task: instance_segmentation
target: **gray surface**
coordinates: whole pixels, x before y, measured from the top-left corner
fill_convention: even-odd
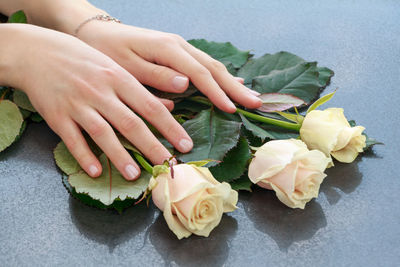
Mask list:
[[[337,164],[336,168],[329,170],[318,199],[309,203],[304,211],[288,209],[277,201],[273,193],[265,190],[257,190],[252,194],[240,194],[239,210],[224,218],[208,239],[194,237],[179,242],[175,238],[156,209],[130,208],[122,215],[89,208],[70,198],[61,183],[60,174],[55,167],[51,151],[59,139],[43,124],[30,125],[22,140],[0,156],[0,258],[2,266],[29,265],[83,265],[87,266],[124,265],[210,265],[242,266],[247,264],[281,266],[396,266],[400,260],[400,214],[398,194],[400,182],[398,171],[399,131],[398,113],[400,94],[400,1],[177,1],[103,1],[94,2],[127,23],[177,33],[187,38],[204,38],[217,41],[230,41],[242,49],[252,49],[257,56],[265,52],[289,51],[334,69],[336,74],[328,91],[339,86],[339,91],[329,105],[344,107],[347,118],[355,118],[359,124],[366,126],[368,134],[386,143],[350,165]]]

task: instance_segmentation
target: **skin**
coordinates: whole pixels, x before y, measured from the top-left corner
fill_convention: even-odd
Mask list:
[[[18,10],[23,9],[30,23],[43,27],[28,25],[0,25],[0,35],[6,37],[0,46],[0,83],[20,89],[26,92],[32,103],[48,124],[63,140],[72,154],[87,173],[94,178],[101,174],[101,165],[89,148],[80,130],[84,129],[106,154],[127,180],[136,179],[140,174],[140,169],[118,140],[111,126],[117,129],[151,161],[155,164],[160,164],[171,155],[149,130],[139,115],[158,129],[171,144],[184,154],[193,148],[193,142],[181,126],[175,120],[169,112],[173,107],[172,101],[159,99],[146,90],[142,83],[167,92],[179,93],[186,90],[190,81],[212,101],[221,110],[232,113],[237,109],[230,99],[248,108],[258,108],[261,104],[255,93],[242,85],[243,80],[234,77],[228,73],[224,65],[189,44],[180,36],[112,22],[92,21],[84,25],[79,31],[76,37],[71,36],[80,23],[93,16],[107,13],[82,0],[39,0],[35,1],[21,0],[5,0],[0,2],[0,12],[9,15]]]

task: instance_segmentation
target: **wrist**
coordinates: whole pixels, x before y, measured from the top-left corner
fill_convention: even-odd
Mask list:
[[[38,5],[37,1],[25,0],[24,10],[27,13],[28,21],[33,24],[63,32],[72,35],[78,26],[85,20],[98,14],[107,14],[106,12],[95,7],[85,0],[40,0],[43,5]]]

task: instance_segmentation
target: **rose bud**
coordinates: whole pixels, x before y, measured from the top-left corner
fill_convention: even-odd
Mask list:
[[[330,157],[330,155],[340,162],[350,163],[353,162],[366,145],[366,137],[362,133],[365,128],[360,126],[351,127],[344,115],[342,108],[329,108],[323,111],[314,110],[307,114],[302,124],[300,131],[301,138],[307,145],[311,149],[318,149]],[[334,165],[332,163],[329,167]]]
[[[318,196],[319,188],[326,175],[324,171],[331,160],[318,150],[314,150],[310,151],[302,141],[293,139],[287,140],[276,140],[267,142],[257,150],[249,166],[248,175],[251,181],[261,187],[275,191],[279,200],[289,207],[304,209],[306,203]]]
[[[150,183],[150,189],[152,189],[152,198],[154,203],[163,213],[165,219],[169,227],[180,240],[184,237],[189,237],[192,233],[201,236],[208,237],[210,233],[220,222],[224,212],[230,212],[235,210],[238,199],[238,194],[227,182],[219,183],[212,175],[208,168],[195,166],[190,164],[180,164],[173,166],[173,177],[171,177],[171,172],[164,172],[159,174],[156,178],[152,177]]]

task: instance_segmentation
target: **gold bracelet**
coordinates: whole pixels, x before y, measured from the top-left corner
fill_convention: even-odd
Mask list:
[[[110,21],[118,23],[121,23],[121,21],[115,18],[108,15],[99,14],[97,15],[87,19],[80,24],[79,25],[74,32],[74,36],[76,37],[81,28],[85,25],[91,21],[95,20],[106,21]]]

